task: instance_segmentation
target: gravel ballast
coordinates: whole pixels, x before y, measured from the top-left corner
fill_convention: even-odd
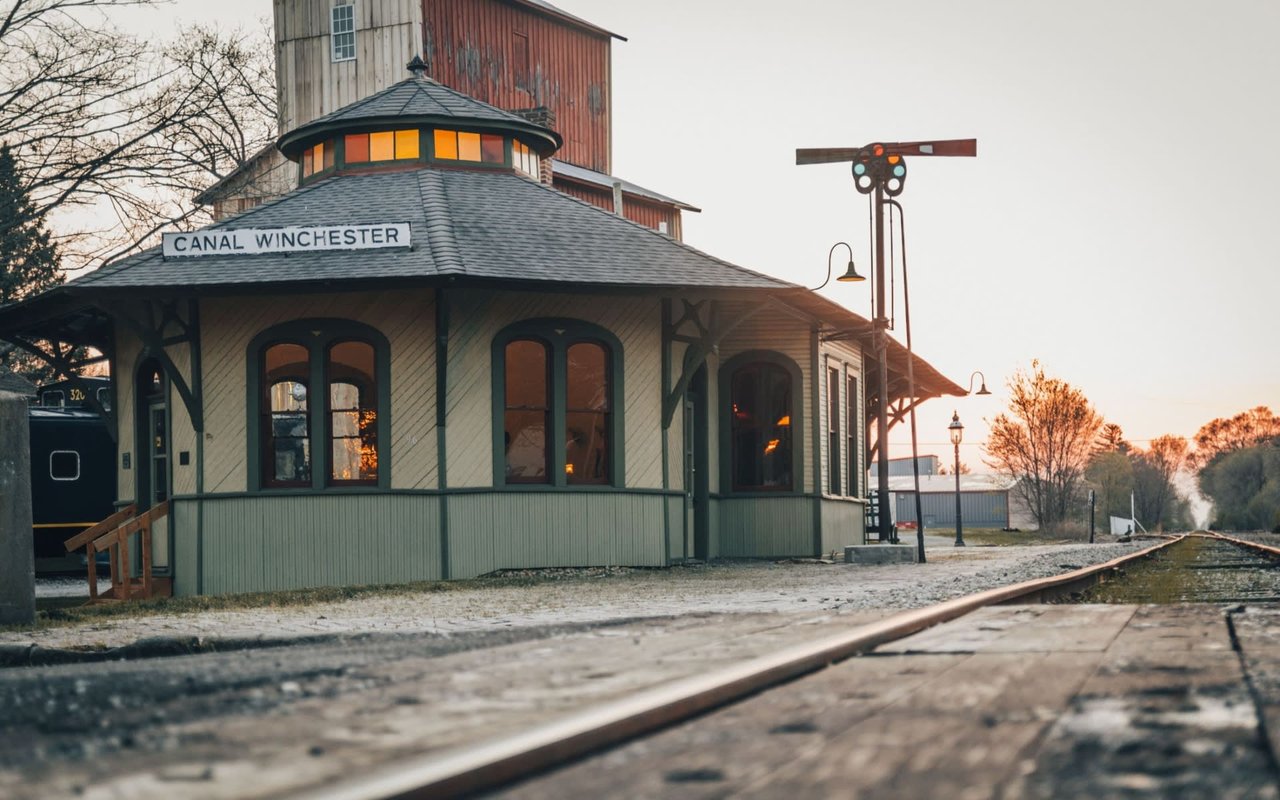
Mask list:
[[[802,614],[918,608],[979,591],[1026,580],[1060,574],[1149,546],[1152,542],[954,548],[944,537],[930,537],[927,563],[871,566],[801,562],[723,561],[664,569],[555,570],[522,572],[508,587],[500,581],[443,592],[386,595],[311,605],[114,618],[55,627],[0,632],[0,645],[71,649],[116,649],[154,638],[262,640],[264,644],[328,635],[425,633],[438,635],[533,626],[589,625],[624,618],[677,616],[683,614],[732,614],[755,613]]]

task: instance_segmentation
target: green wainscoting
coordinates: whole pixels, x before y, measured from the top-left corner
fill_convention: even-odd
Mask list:
[[[795,495],[764,496],[755,495],[748,497],[723,497],[712,501],[718,511],[720,545],[718,555],[722,557],[762,557],[815,556],[814,517],[814,497]]]
[[[277,495],[210,497],[201,500],[174,500],[180,526],[176,532],[178,569],[174,581],[176,595],[237,593],[328,586],[377,584],[440,579],[439,496],[400,494],[298,495],[295,497]],[[197,525],[198,504],[203,504],[203,522]]]
[[[865,515],[863,502],[858,500],[825,498],[821,502],[822,537],[822,554],[837,553],[838,560],[842,560],[845,545],[863,545]]]
[[[505,568],[529,568],[567,566],[665,566],[663,493],[644,493],[597,491],[571,492],[545,491],[497,491],[448,495],[450,578],[466,578]]]

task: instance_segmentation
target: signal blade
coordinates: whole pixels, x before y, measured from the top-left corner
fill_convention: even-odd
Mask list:
[[[889,154],[907,156],[947,156],[976,157],[976,139],[958,139],[954,140],[940,140],[921,142],[885,143],[885,152]]]
[[[862,148],[802,148],[796,150],[796,165],[802,165],[827,163],[850,162],[858,158]]]

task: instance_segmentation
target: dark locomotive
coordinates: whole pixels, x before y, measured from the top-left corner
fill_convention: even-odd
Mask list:
[[[65,553],[64,541],[113,514],[116,485],[115,447],[106,422],[88,403],[83,391],[93,391],[103,407],[111,407],[110,382],[108,378],[84,378],[82,387],[63,381],[44,385],[39,391],[36,404],[29,409],[33,525],[35,565],[38,574],[83,569],[83,555]]]

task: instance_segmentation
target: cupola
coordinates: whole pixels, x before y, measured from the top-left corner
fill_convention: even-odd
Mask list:
[[[551,156],[564,143],[555,131],[451,89],[427,76],[428,65],[417,55],[407,66],[411,77],[370,96],[299,127],[280,137],[276,146],[287,158],[300,164],[301,184],[347,172],[391,171],[437,167],[488,170],[512,170],[538,181],[541,159]]]

